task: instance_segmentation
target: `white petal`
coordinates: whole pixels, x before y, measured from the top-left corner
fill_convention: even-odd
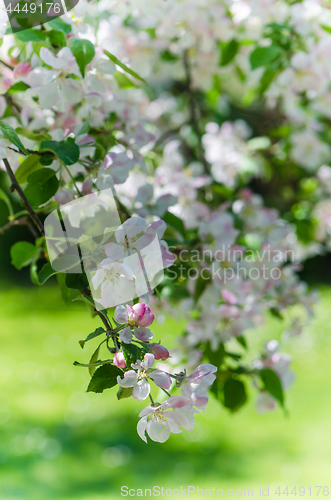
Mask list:
[[[157,421],[152,420],[148,422],[147,427],[147,432],[150,437],[152,440],[157,442],[164,443],[169,438],[170,434],[170,430],[168,422],[164,421],[161,423]]]
[[[155,384],[159,387],[168,390],[171,388],[172,384],[171,378],[170,378],[169,374],[160,370],[154,370],[153,372],[149,374],[149,377],[154,380]]]
[[[147,426],[147,416],[145,416],[138,422],[137,426],[137,430],[138,434],[141,438],[141,439],[147,443],[147,439],[145,434]]]
[[[123,380],[120,376],[117,377],[117,381],[120,386],[125,388],[129,387],[133,387],[136,385],[138,377],[138,374],[133,370],[129,370],[131,371],[125,372]]]
[[[119,335],[121,341],[127,344],[130,344],[132,340],[132,333],[130,327],[127,327],[121,331]]]
[[[140,340],[144,342],[151,340],[153,337],[153,335],[150,329],[143,327],[139,327],[141,328],[135,328],[134,331],[135,336]]]
[[[145,378],[141,380],[134,386],[134,387],[132,395],[135,399],[143,400],[147,398],[150,392],[150,386],[146,379]]]
[[[128,319],[128,315],[126,306],[122,305],[116,307],[114,316],[115,316],[116,321],[120,323],[126,323]]]
[[[144,359],[144,360],[142,363],[142,367],[146,370],[150,369],[153,366],[155,359],[154,355],[150,353],[146,353]]]

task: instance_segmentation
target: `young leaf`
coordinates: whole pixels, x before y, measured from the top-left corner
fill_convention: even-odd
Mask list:
[[[200,297],[208,285],[211,281],[211,277],[208,273],[207,277],[205,274],[200,274],[197,280],[196,279],[196,284],[194,298],[194,302],[196,305]]]
[[[63,141],[46,140],[41,142],[40,149],[43,150],[48,150],[52,151],[67,165],[71,165],[77,162],[79,158],[80,151],[79,150],[79,146],[73,142],[67,140]]]
[[[131,397],[132,395],[133,389],[132,387],[128,388],[124,388],[120,386],[118,391],[117,394],[117,399],[119,400]]]
[[[15,36],[21,41],[25,43],[30,42],[40,42],[46,40],[46,33],[40,30],[27,29],[27,30],[22,31],[15,33]]]
[[[233,60],[237,53],[238,52],[239,44],[235,39],[234,39],[227,43],[221,43],[221,55],[220,66],[224,66],[228,64]]]
[[[89,363],[88,369],[91,377],[92,377],[96,369],[94,364],[98,362],[99,353],[100,349],[100,344],[92,355],[90,360]]]
[[[99,327],[92,333],[87,336],[85,340],[83,340],[79,341],[80,346],[83,348],[84,348],[85,343],[92,339],[105,333],[107,332],[101,327]]]
[[[78,66],[83,77],[84,77],[85,73],[85,69],[87,65],[91,62],[95,54],[95,50],[93,44],[89,40],[83,39],[79,39],[73,37],[69,39],[69,46],[73,54],[76,59]]]
[[[268,368],[260,369],[260,376],[264,384],[265,388],[274,398],[278,400],[281,406],[284,406],[284,395],[282,385],[278,375],[274,370]]]
[[[106,364],[97,369],[94,374],[91,380],[87,389],[87,392],[91,392],[102,393],[105,389],[114,387],[117,383],[117,375],[123,377],[124,372],[114,365]]]
[[[136,87],[136,86],[124,73],[117,71],[113,75],[117,82],[120,88],[127,89]]]
[[[13,216],[14,214],[14,212],[12,207],[11,202],[9,198],[5,192],[0,188],[0,200],[3,200],[6,205],[7,205],[9,212],[10,216]]]
[[[30,203],[34,206],[39,206],[47,202],[51,197],[55,195],[57,191],[59,186],[59,182],[55,174],[55,170],[44,168],[34,172],[27,177],[28,185],[24,192]]]
[[[140,348],[136,345],[131,343],[132,344],[126,344],[122,341],[122,349],[123,353],[127,366],[131,366],[132,363],[136,363],[137,360],[141,358],[142,349]]]
[[[247,398],[245,386],[243,382],[234,378],[230,377],[226,381],[224,385],[224,406],[232,411],[236,411],[238,409],[246,402]]]
[[[282,49],[275,45],[271,45],[266,47],[256,47],[250,55],[250,63],[253,70],[260,67],[265,66],[275,60],[280,54]]]
[[[25,83],[21,81],[20,81],[18,82],[17,82],[13,85],[10,88],[7,92],[9,95],[19,92],[23,92],[29,88],[31,87]]]
[[[53,20],[48,22],[47,25],[51,27],[54,30],[59,31],[66,35],[68,35],[71,31],[72,30],[71,25],[70,25],[66,23],[60,18],[57,18]]]
[[[185,240],[186,236],[186,232],[185,227],[183,222],[180,218],[168,211],[163,215],[162,219],[166,222],[166,224],[170,226],[181,234],[184,238]]]
[[[10,252],[13,265],[19,270],[23,267],[28,266],[32,262],[37,259],[40,253],[40,248],[35,247],[32,243],[22,241],[14,244],[11,248]]]
[[[71,295],[71,291],[66,285],[66,281],[65,283],[66,277],[67,275],[63,273],[58,273],[56,277],[60,288],[61,296],[63,301],[67,306],[71,304],[72,299]]]
[[[31,154],[22,162],[16,171],[15,174],[17,181],[21,184],[26,182],[29,175],[43,167],[42,166],[39,161],[40,157],[40,156],[32,154]]]
[[[0,129],[5,139],[6,138],[7,139],[13,144],[21,151],[27,155],[28,155],[28,153],[21,141],[17,133],[11,126],[6,123],[2,121],[0,121]]]
[[[41,270],[39,274],[39,281],[41,285],[45,283],[50,277],[56,274],[57,274],[58,271],[55,271],[52,267],[50,263],[46,263]]]
[[[126,72],[135,78],[138,79],[144,83],[146,83],[146,81],[135,72],[129,68],[124,64],[115,56],[106,50],[104,50],[104,54],[108,56],[110,60],[112,60],[116,65],[120,67]]]
[[[216,351],[212,350],[211,347],[210,342],[207,342],[205,350],[205,354],[209,362],[218,368],[220,367],[223,361],[225,354],[224,344],[221,343]]]
[[[81,290],[86,288],[90,285],[89,284],[86,274],[77,274],[71,273],[66,275],[66,286],[71,289]]]

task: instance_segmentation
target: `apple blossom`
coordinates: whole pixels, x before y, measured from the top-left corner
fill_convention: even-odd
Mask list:
[[[113,364],[119,368],[123,368],[122,369],[126,368],[127,365],[126,364],[125,358],[122,352],[117,352],[113,358]]]
[[[124,377],[123,379],[119,376],[117,377],[117,381],[120,386],[124,388],[133,387],[132,396],[137,399],[142,400],[146,399],[150,393],[150,385],[147,379],[152,379],[158,387],[162,388],[167,390],[171,388],[172,383],[169,374],[157,369],[152,369],[155,360],[154,355],[150,353],[146,353],[143,362],[138,360],[136,364],[132,364],[133,371],[132,369],[124,373]]]
[[[199,413],[192,406],[190,399],[182,396],[172,396],[160,405],[154,406],[149,406],[140,412],[139,416],[141,419],[137,426],[137,430],[140,437],[147,443],[146,434],[146,430],[151,440],[162,443],[168,439],[171,433],[177,434],[182,432],[180,428],[181,427],[189,431],[194,429],[194,413]]]
[[[183,395],[191,400],[191,404],[204,410],[208,402],[207,390],[213,383],[216,377],[215,373],[218,369],[216,367],[210,364],[201,364],[188,376],[181,374],[177,375],[177,380]]]

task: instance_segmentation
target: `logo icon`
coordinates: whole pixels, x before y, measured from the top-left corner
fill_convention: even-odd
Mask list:
[[[108,189],[79,198],[62,206],[47,217],[45,223],[46,242],[51,265],[56,272],[80,274],[85,272],[89,283],[95,306],[98,310],[113,307],[150,293],[162,281],[164,268],[172,265],[174,258],[161,238],[166,226],[162,220],[149,224],[142,217],[130,217],[122,225],[112,190]]]

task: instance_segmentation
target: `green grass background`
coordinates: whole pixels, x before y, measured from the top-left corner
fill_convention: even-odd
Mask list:
[[[259,488],[270,486],[270,498],[287,498],[272,494],[280,484],[282,492],[287,484],[292,492],[294,486],[312,486],[312,496],[316,496],[315,485],[331,486],[331,362],[331,291],[326,289],[321,291],[321,300],[316,309],[316,316],[302,337],[292,340],[285,350],[293,355],[293,366],[298,378],[287,395],[288,418],[280,410],[261,416],[256,413],[254,406],[255,391],[249,386],[250,399],[248,405],[235,415],[231,415],[212,399],[204,414],[196,417],[195,431],[171,437],[164,445],[151,442],[147,445],[136,434],[137,414],[146,404],[132,399],[117,402],[115,388],[100,395],[85,392],[89,378],[86,369],[73,367],[73,361],[87,362],[93,350],[93,341],[82,350],[77,342],[99,326],[99,319],[91,317],[84,304],[75,303],[68,308],[61,302],[56,286],[16,288],[8,285],[1,288],[0,299],[0,499],[63,500],[105,500],[121,498],[120,489],[123,484],[138,490],[158,486],[171,489],[193,485],[202,488],[223,488],[225,497],[227,489],[254,488],[254,498],[259,497]],[[254,357],[266,339],[280,338],[285,326],[278,319],[269,319],[264,326],[246,335]],[[163,323],[155,323],[154,333],[156,339],[172,345],[183,324],[179,318],[167,318]],[[308,489],[304,498],[310,497]]]

